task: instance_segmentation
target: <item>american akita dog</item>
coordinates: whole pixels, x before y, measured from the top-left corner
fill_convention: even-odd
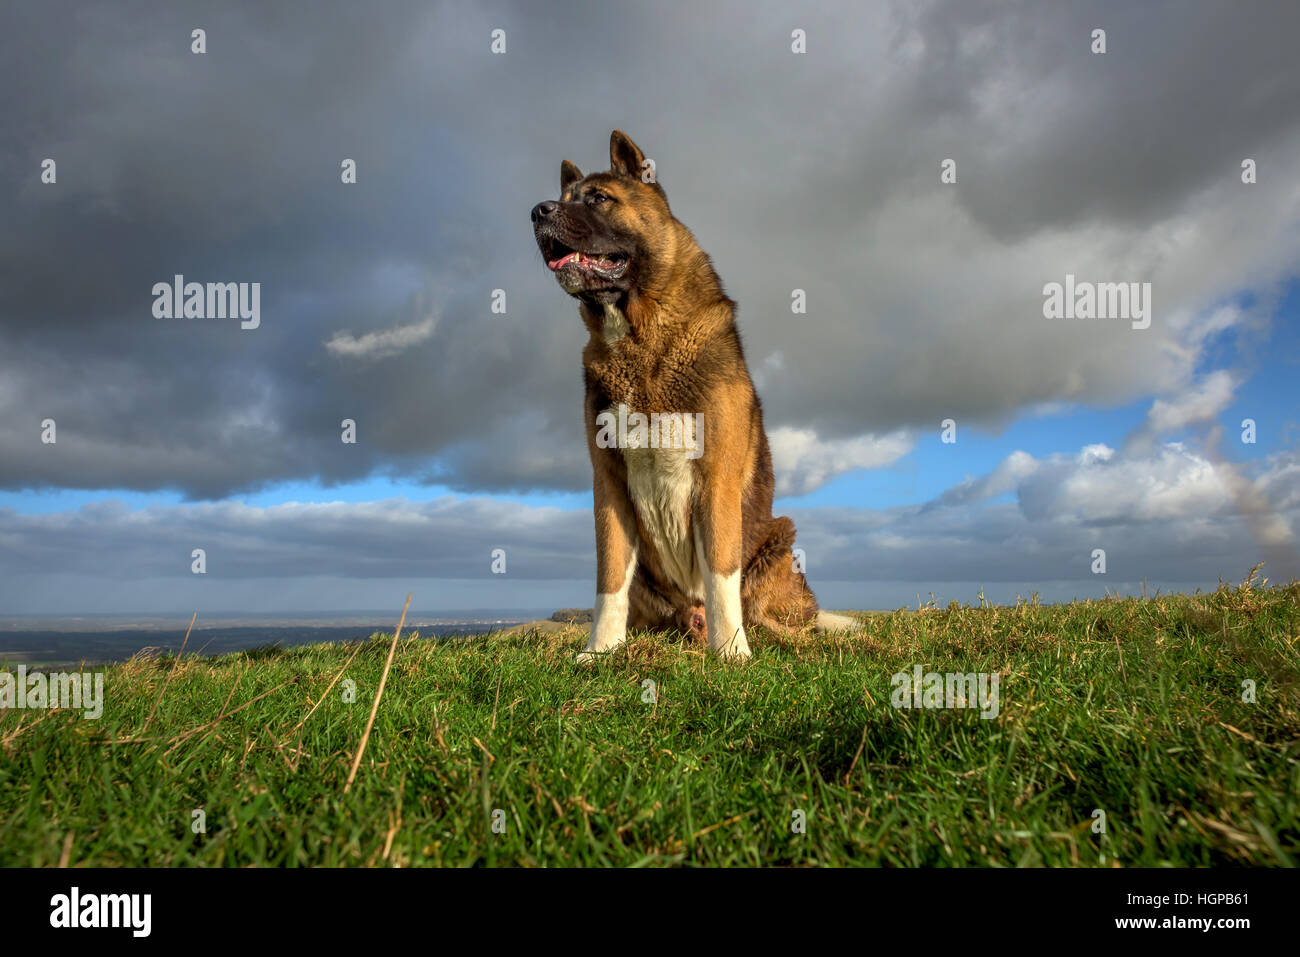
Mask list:
[[[561,164],[559,201],[539,202],[531,212],[536,244],[561,287],[577,300],[590,337],[583,352],[586,432],[593,469],[598,595],[584,663],[623,644],[629,627],[675,630],[698,636],[723,657],[750,657],[745,627],[759,626],[786,633],[813,627],[849,627],[851,620],[822,613],[792,552],[796,529],[789,518],[772,516],[774,476],[759,400],[749,375],[735,321],[735,304],[726,296],[708,255],[670,210],[666,195],[640,149],[621,131],[610,135],[610,170],[585,175],[568,159]]]

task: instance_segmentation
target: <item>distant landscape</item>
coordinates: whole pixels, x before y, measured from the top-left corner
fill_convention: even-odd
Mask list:
[[[147,648],[174,655],[181,647],[190,617],[116,616],[0,617],[0,666],[22,664],[54,667],[121,663]],[[391,632],[397,621],[393,610],[370,613],[285,613],[274,617],[198,616],[185,651],[214,656],[273,646],[289,648],[305,645],[363,639],[379,631]],[[434,638],[480,634],[551,615],[551,610],[513,611],[504,614],[472,609],[407,615],[406,632]]]

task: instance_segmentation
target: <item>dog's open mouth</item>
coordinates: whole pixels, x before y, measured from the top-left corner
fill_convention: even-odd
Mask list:
[[[628,257],[625,253],[615,252],[596,254],[588,254],[556,244],[548,258],[548,268],[557,273],[565,269],[573,270],[581,274],[597,276],[610,279],[618,279],[625,271],[628,264]]]

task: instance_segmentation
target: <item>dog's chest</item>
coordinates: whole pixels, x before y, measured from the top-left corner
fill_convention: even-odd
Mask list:
[[[693,458],[687,455],[683,425],[676,424],[660,430],[654,443],[632,431],[620,445],[627,471],[628,492],[643,530],[659,560],[660,567],[671,583],[692,597],[703,597],[703,586],[694,545],[690,517],[694,477]],[[616,306],[606,305],[602,333],[606,343],[615,348],[628,332],[627,319]],[[616,406],[607,411],[617,417],[620,408]]]
[[[702,586],[692,535],[690,516],[694,476],[693,463],[681,449],[625,448],[622,452],[627,468],[628,492],[645,534],[650,539],[663,571],[670,581],[685,593],[694,597],[702,597]]]

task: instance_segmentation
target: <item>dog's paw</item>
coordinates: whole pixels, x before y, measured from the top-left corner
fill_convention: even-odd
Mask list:
[[[719,644],[712,649],[722,660],[735,661],[743,661],[751,658],[751,651],[743,628],[736,628],[730,641]]]

